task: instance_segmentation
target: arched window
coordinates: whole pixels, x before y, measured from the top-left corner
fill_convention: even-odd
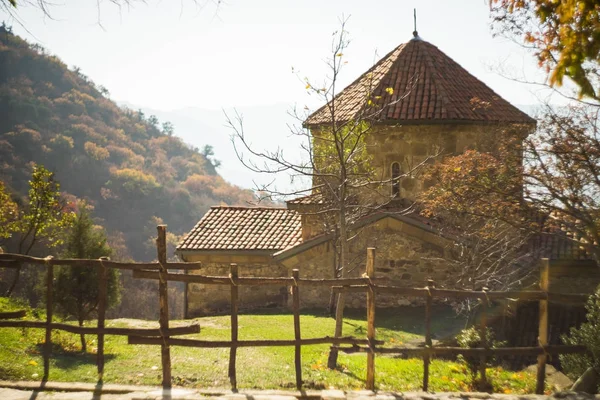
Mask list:
[[[400,195],[400,180],[401,170],[400,165],[398,162],[394,162],[391,167],[391,171],[392,193],[391,193],[393,198],[398,198]]]

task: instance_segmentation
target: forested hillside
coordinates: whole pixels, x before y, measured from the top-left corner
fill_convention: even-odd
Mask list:
[[[168,225],[170,232],[181,234],[190,229],[212,204],[244,204],[253,198],[252,193],[227,183],[216,172],[215,163],[208,154],[183,143],[169,123],[160,123],[156,117],[145,115],[141,112],[120,108],[110,99],[108,90],[94,83],[77,68],[70,70],[60,59],[38,45],[32,44],[12,34],[9,28],[3,25],[0,29],[0,178],[17,199],[26,194],[33,164],[41,164],[54,173],[66,198],[85,199],[94,206],[93,214],[107,230],[110,241],[122,257],[128,255],[137,260],[147,260],[155,257],[155,248],[148,245],[148,239],[155,234],[155,224],[161,220]],[[209,142],[211,132],[197,132]]]

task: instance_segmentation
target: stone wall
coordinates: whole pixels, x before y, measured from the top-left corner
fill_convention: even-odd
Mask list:
[[[197,254],[185,256],[185,261],[202,261],[202,269],[190,273],[214,276],[228,276],[230,272],[230,263],[238,263],[238,273],[240,277],[271,277],[286,276],[286,269],[276,264],[272,263],[270,255],[255,256],[251,255],[234,255],[228,254],[216,255],[206,254]],[[187,290],[187,318],[210,314],[229,312],[230,308],[230,286],[189,283]],[[287,303],[287,288],[275,286],[239,286],[239,309],[243,310],[267,307],[284,307]]]
[[[443,286],[452,280],[454,273],[443,259],[446,241],[438,236],[410,224],[391,217],[387,217],[364,228],[351,243],[350,258],[351,263],[347,276],[352,277],[360,277],[365,271],[367,247],[376,247],[375,272],[377,278],[384,278],[390,284],[408,287],[423,287],[427,279],[433,279],[439,285]],[[280,262],[288,268],[288,275],[294,267],[300,269],[300,277],[313,278],[330,278],[334,276],[333,270],[335,250],[329,241]],[[330,289],[325,287],[301,287],[301,308],[326,307],[330,298]],[[377,307],[389,307],[420,303],[420,299],[401,298],[393,295],[377,295]],[[366,304],[365,295],[352,293],[347,296],[347,306],[354,308],[364,308]]]
[[[594,292],[600,283],[600,269],[594,260],[553,260],[550,262],[549,273],[550,290],[554,292],[567,293],[572,293],[576,294],[581,293],[590,294]]]
[[[410,224],[391,217],[387,217],[364,228],[351,243],[350,258],[351,263],[347,276],[358,277],[364,273],[366,260],[366,247],[376,247],[376,278],[384,278],[391,284],[409,287],[422,287],[429,278],[434,279],[439,286],[452,279],[453,273],[443,260],[445,243],[442,238]],[[209,275],[228,276],[230,263],[238,263],[239,276],[290,277],[293,269],[298,268],[302,278],[334,278],[335,250],[330,242],[323,242],[277,262],[269,255],[256,256],[227,254],[220,255],[198,254],[185,256],[186,261],[202,261],[202,268],[194,273]],[[189,284],[187,293],[188,305],[187,316],[191,317],[228,311],[230,306],[230,292],[228,286],[196,284]],[[239,290],[240,310],[273,306],[278,307],[292,306],[288,287],[280,286],[241,286]],[[325,308],[329,305],[331,294],[329,287],[319,286],[302,286],[300,290],[301,308]],[[378,295],[377,304],[382,307],[387,307],[420,303],[419,299],[410,299],[387,295]],[[350,294],[347,301],[348,307],[365,308],[365,294]]]
[[[433,279],[438,287],[456,287],[457,263],[448,263],[445,259],[450,241],[412,223],[389,216],[372,223],[362,229],[351,243],[350,252],[350,267],[346,276],[359,277],[365,272],[366,248],[376,247],[375,277],[386,279],[386,284],[408,287],[423,287],[428,279]],[[195,255],[186,257],[186,261],[202,261],[202,269],[194,272],[206,275],[228,276],[229,272],[229,263],[238,263],[240,276],[290,277],[293,269],[298,268],[302,278],[334,278],[335,250],[331,242],[324,241],[276,261],[269,253],[258,256],[242,255]],[[568,293],[591,293],[600,281],[600,272],[593,262],[581,261],[553,261],[550,271],[551,290]],[[228,286],[196,284],[188,284],[188,317],[230,311],[230,291]],[[239,290],[240,310],[268,307],[291,307],[291,297],[287,286],[241,286]],[[305,286],[300,287],[301,308],[326,309],[330,303],[331,292],[328,286]],[[377,307],[390,307],[423,303],[421,298],[407,298],[391,295],[378,294]],[[353,293],[347,296],[347,307],[364,308],[366,304],[365,294]]]
[[[488,151],[493,151],[499,143],[498,137],[524,137],[532,126],[501,124],[446,124],[420,125],[407,125],[376,127],[368,137],[368,145],[369,151],[373,156],[374,163],[377,170],[376,176],[381,176],[385,179],[391,179],[391,167],[393,163],[399,162],[403,174],[409,173],[430,157],[440,153],[444,156],[460,154],[466,150],[473,148]],[[400,190],[400,197],[415,200],[418,194],[426,188],[426,184],[419,176],[417,169],[414,175],[401,179]]]

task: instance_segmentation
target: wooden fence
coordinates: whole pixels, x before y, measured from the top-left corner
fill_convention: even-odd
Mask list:
[[[166,253],[166,227],[162,224],[158,229],[157,245],[158,263],[119,263],[106,260],[61,260],[49,258],[44,259],[12,254],[0,254],[0,267],[15,266],[21,263],[45,264],[47,269],[47,317],[45,322],[29,321],[0,321],[0,327],[29,327],[46,329],[46,336],[44,356],[44,378],[47,380],[51,353],[51,330],[56,329],[77,333],[98,334],[98,373],[101,381],[104,366],[103,339],[105,334],[128,335],[128,344],[161,346],[162,384],[165,388],[171,387],[171,372],[170,345],[205,348],[230,348],[228,373],[232,390],[237,390],[236,365],[237,349],[241,347],[295,346],[294,360],[296,387],[302,389],[302,371],[301,348],[308,345],[330,344],[347,353],[363,352],[367,354],[366,389],[375,389],[375,354],[399,354],[422,357],[424,366],[423,390],[427,391],[429,387],[429,366],[432,356],[464,355],[480,356],[480,374],[484,379],[486,359],[493,356],[538,355],[536,393],[541,394],[544,388],[546,362],[549,355],[586,352],[585,346],[559,345],[548,345],[548,302],[571,302],[582,303],[588,296],[554,293],[548,290],[549,259],[542,260],[540,290],[530,291],[467,291],[436,288],[434,282],[429,280],[425,288],[411,288],[382,285],[374,278],[375,248],[367,249],[366,271],[361,278],[329,279],[314,279],[300,278],[298,269],[292,270],[292,277],[238,277],[238,266],[232,263],[229,276],[210,276],[173,273],[168,270],[195,270],[200,268],[199,263],[168,263]],[[534,347],[515,347],[493,348],[485,340],[485,333],[482,347],[476,348],[438,347],[432,345],[431,311],[434,298],[479,299],[482,303],[482,315],[479,326],[481,333],[487,330],[486,311],[491,300],[507,299],[538,300],[540,309],[539,326],[539,345]],[[169,281],[176,281],[229,286],[231,299],[231,341],[213,341],[170,337],[199,332],[201,327],[193,325],[169,329],[167,287]],[[300,290],[302,286],[327,286],[336,292],[367,292],[367,338],[338,337],[302,338],[300,322]],[[268,285],[287,286],[291,288],[294,331],[294,340],[238,340],[238,287],[244,285]],[[132,269],[134,278],[157,279],[159,283],[160,329],[105,328],[104,321],[106,298],[106,268]],[[74,267],[95,267],[99,269],[99,292],[100,296],[97,328],[52,323],[52,286],[54,265],[68,265]],[[375,321],[376,295],[382,293],[393,294],[398,296],[424,298],[425,302],[425,348],[390,347],[376,339]],[[23,315],[0,314],[0,318],[15,318]]]
[[[128,263],[116,262],[103,258],[97,260],[89,259],[55,259],[51,257],[39,258],[15,254],[0,254],[0,267],[7,268],[19,268],[23,264],[31,264],[44,265],[46,269],[46,321],[15,321],[10,319],[25,317],[25,311],[7,312],[0,312],[0,327],[25,328],[40,328],[45,329],[45,336],[43,356],[44,362],[44,371],[43,380],[47,380],[49,375],[49,364],[52,352],[52,346],[51,335],[53,330],[60,330],[78,334],[90,334],[97,335],[97,368],[99,381],[102,381],[104,369],[104,335],[118,335],[142,337],[160,337],[167,338],[172,336],[196,333],[200,333],[200,326],[195,324],[174,328],[168,328],[168,301],[166,281],[161,281],[159,285],[160,329],[149,329],[117,328],[105,327],[105,316],[107,300],[107,268],[113,268],[121,270],[135,270],[157,271],[161,274],[166,274],[167,269],[188,270],[200,269],[200,263],[166,263],[166,226],[162,225],[158,227],[157,247],[158,251],[158,262],[148,263]],[[53,322],[54,301],[53,296],[54,266],[69,266],[75,268],[98,268],[98,319],[96,327],[82,327]],[[169,346],[165,344],[162,348],[163,378],[164,387],[170,387],[170,363]]]

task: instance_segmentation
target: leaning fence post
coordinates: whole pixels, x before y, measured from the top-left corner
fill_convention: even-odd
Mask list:
[[[52,343],[51,338],[53,314],[53,270],[54,272],[53,264],[49,262],[52,258],[51,256],[46,258],[47,273],[46,280],[46,325],[44,351],[44,371],[43,380],[46,381],[49,379],[49,367],[52,350]]]
[[[538,341],[544,352],[537,357],[537,373],[536,394],[544,394],[545,374],[547,355],[545,351],[544,346],[548,345],[548,295],[550,283],[549,282],[549,259],[545,258],[541,260],[540,269],[540,290],[545,293],[545,300],[539,300],[539,330]]]
[[[104,353],[104,333],[101,332],[105,327],[105,315],[107,299],[107,270],[102,261],[108,260],[108,257],[100,257],[100,264],[97,268],[98,276],[98,318],[97,327],[99,330],[97,337],[97,368],[99,381],[103,381],[103,373],[105,360]]]
[[[237,285],[238,271],[238,265],[233,263],[230,266],[231,292],[231,342],[229,366],[229,374],[230,382],[233,391],[237,391],[236,368],[236,359],[238,335],[238,289]]]
[[[162,370],[163,374],[162,383],[163,388],[171,388],[171,369],[170,350],[168,333],[169,325],[168,291],[167,280],[167,269],[166,265],[167,261],[166,236],[166,225],[157,225],[157,231],[158,235],[156,239],[158,260],[160,265],[159,278],[159,301],[160,309],[159,320],[161,335],[163,342],[161,345],[161,352]]]
[[[367,252],[366,275],[369,279],[368,283],[367,300],[367,336],[369,349],[367,355],[367,371],[366,388],[369,390],[375,390],[375,308],[375,295],[372,280],[375,274],[374,264],[375,258],[375,248],[367,248]]]
[[[435,284],[433,280],[429,279],[427,282],[426,302],[425,315],[425,351],[423,357],[424,368],[423,381],[423,391],[428,391],[429,377],[430,355],[430,350],[432,346],[431,333],[430,324],[431,326],[431,318],[432,296],[431,289],[435,288]]]
[[[300,315],[299,316],[300,303],[298,283],[299,277],[299,269],[293,269],[292,271],[294,282],[291,288],[292,292],[293,302],[294,324],[295,340],[295,362],[296,384],[297,389],[300,390],[302,386],[301,354],[301,344]]]

